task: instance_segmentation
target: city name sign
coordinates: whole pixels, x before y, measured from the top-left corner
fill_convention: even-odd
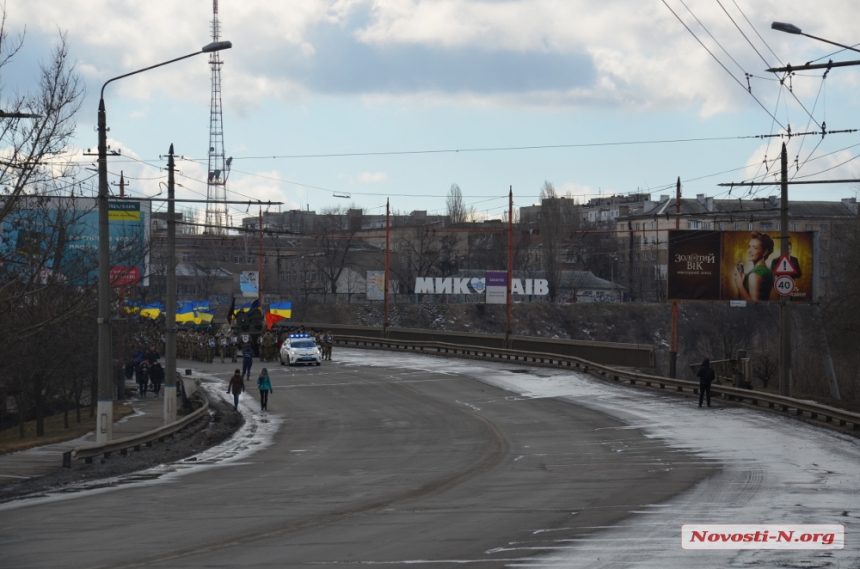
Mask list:
[[[487,287],[485,278],[471,278],[447,277],[443,278],[420,277],[416,278],[415,294],[483,294]],[[548,283],[547,279],[513,279],[512,286],[512,294],[525,295],[545,296],[549,294]]]

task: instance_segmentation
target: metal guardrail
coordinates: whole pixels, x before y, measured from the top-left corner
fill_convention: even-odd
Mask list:
[[[510,339],[510,349],[531,352],[551,353],[556,355],[588,359],[602,364],[625,367],[648,368],[656,368],[654,349],[652,345],[578,340],[569,340],[513,335]],[[373,339],[386,339],[407,342],[437,342],[488,348],[505,348],[505,336],[500,334],[484,334],[422,329],[402,328],[389,328],[387,338],[383,338],[382,329],[377,327],[292,322],[292,326],[304,325],[306,329],[331,330],[335,336],[358,337]]]
[[[431,355],[441,355],[474,359],[517,362],[546,367],[574,369],[620,382],[657,389],[674,388],[675,392],[698,394],[699,387],[698,382],[662,377],[609,366],[574,357],[561,356],[553,354],[457,345],[437,342],[415,342],[357,337],[341,336],[335,338],[335,343],[343,346],[415,352]],[[711,393],[732,401],[747,406],[787,413],[800,418],[813,420],[824,426],[849,428],[855,431],[860,430],[860,414],[817,403],[766,393],[720,385],[712,385]]]
[[[173,423],[133,436],[115,440],[100,444],[83,447],[77,447],[70,451],[63,453],[63,467],[70,468],[72,459],[84,459],[86,463],[92,463],[92,458],[102,455],[108,459],[113,452],[118,452],[123,456],[127,455],[128,450],[140,451],[143,445],[151,447],[154,440],[161,442],[166,438],[174,435],[203,417],[208,416],[209,402],[202,392],[198,391],[198,395],[203,399],[203,406]]]

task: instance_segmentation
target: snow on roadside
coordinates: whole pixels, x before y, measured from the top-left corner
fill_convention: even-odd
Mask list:
[[[546,554],[510,564],[519,567],[666,569],[697,567],[797,567],[860,568],[860,443],[858,439],[767,412],[723,406],[716,399],[715,407],[699,409],[692,399],[673,397],[605,382],[582,373],[526,366],[515,362],[500,363],[378,352],[341,349],[336,355],[339,362],[356,365],[405,368],[464,375],[530,398],[555,397],[606,413],[643,432],[646,436],[659,438],[669,446],[690,452],[723,465],[719,472],[687,492],[645,513],[636,513],[622,523],[573,542],[561,540],[553,542]],[[841,524],[845,526],[845,549],[823,551],[754,550],[738,551],[690,551],[681,549],[680,532],[683,523]],[[512,544],[510,550],[515,553],[519,544]]]

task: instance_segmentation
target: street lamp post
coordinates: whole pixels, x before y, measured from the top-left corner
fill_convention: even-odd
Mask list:
[[[109,190],[107,176],[107,135],[104,95],[105,86],[114,81],[204,53],[208,53],[231,48],[232,44],[228,41],[211,42],[197,52],[112,78],[105,82],[101,88],[98,112],[98,223],[99,227],[98,244],[98,310],[97,314],[98,336],[98,355],[97,426],[96,443],[112,441],[114,387],[112,375],[112,366],[110,316],[110,246],[108,206]],[[168,327],[175,326],[175,322],[167,323]],[[171,370],[167,368],[166,373],[170,374]],[[175,368],[172,372],[175,377]]]
[[[789,23],[773,22],[771,27],[775,30],[796,35],[802,35],[814,39],[849,50],[857,52],[860,52],[858,49],[809,34],[803,33],[801,29]]]

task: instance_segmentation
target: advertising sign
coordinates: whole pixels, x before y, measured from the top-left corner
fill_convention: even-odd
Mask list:
[[[366,283],[366,300],[384,300],[384,290],[385,272],[376,270],[377,271],[367,271]]]
[[[766,302],[779,300],[780,296],[774,288],[776,278],[790,269],[795,285],[788,295],[795,302],[808,302],[812,300],[813,274],[813,232],[790,232],[786,258],[780,250],[779,234],[755,231],[669,231],[668,298],[674,300],[709,300]]]
[[[0,223],[0,256],[16,260],[9,267],[25,265],[44,257],[44,263],[53,276],[76,284],[93,283],[97,278],[99,235],[98,211],[95,199],[76,199],[55,198],[25,200]],[[150,201],[108,200],[110,269],[112,286],[148,286]]]
[[[486,274],[485,286],[486,294],[486,304],[507,304],[507,292],[508,280],[506,271],[488,271]]]
[[[239,277],[240,287],[240,291],[243,297],[255,298],[259,296],[259,271],[242,271]]]

